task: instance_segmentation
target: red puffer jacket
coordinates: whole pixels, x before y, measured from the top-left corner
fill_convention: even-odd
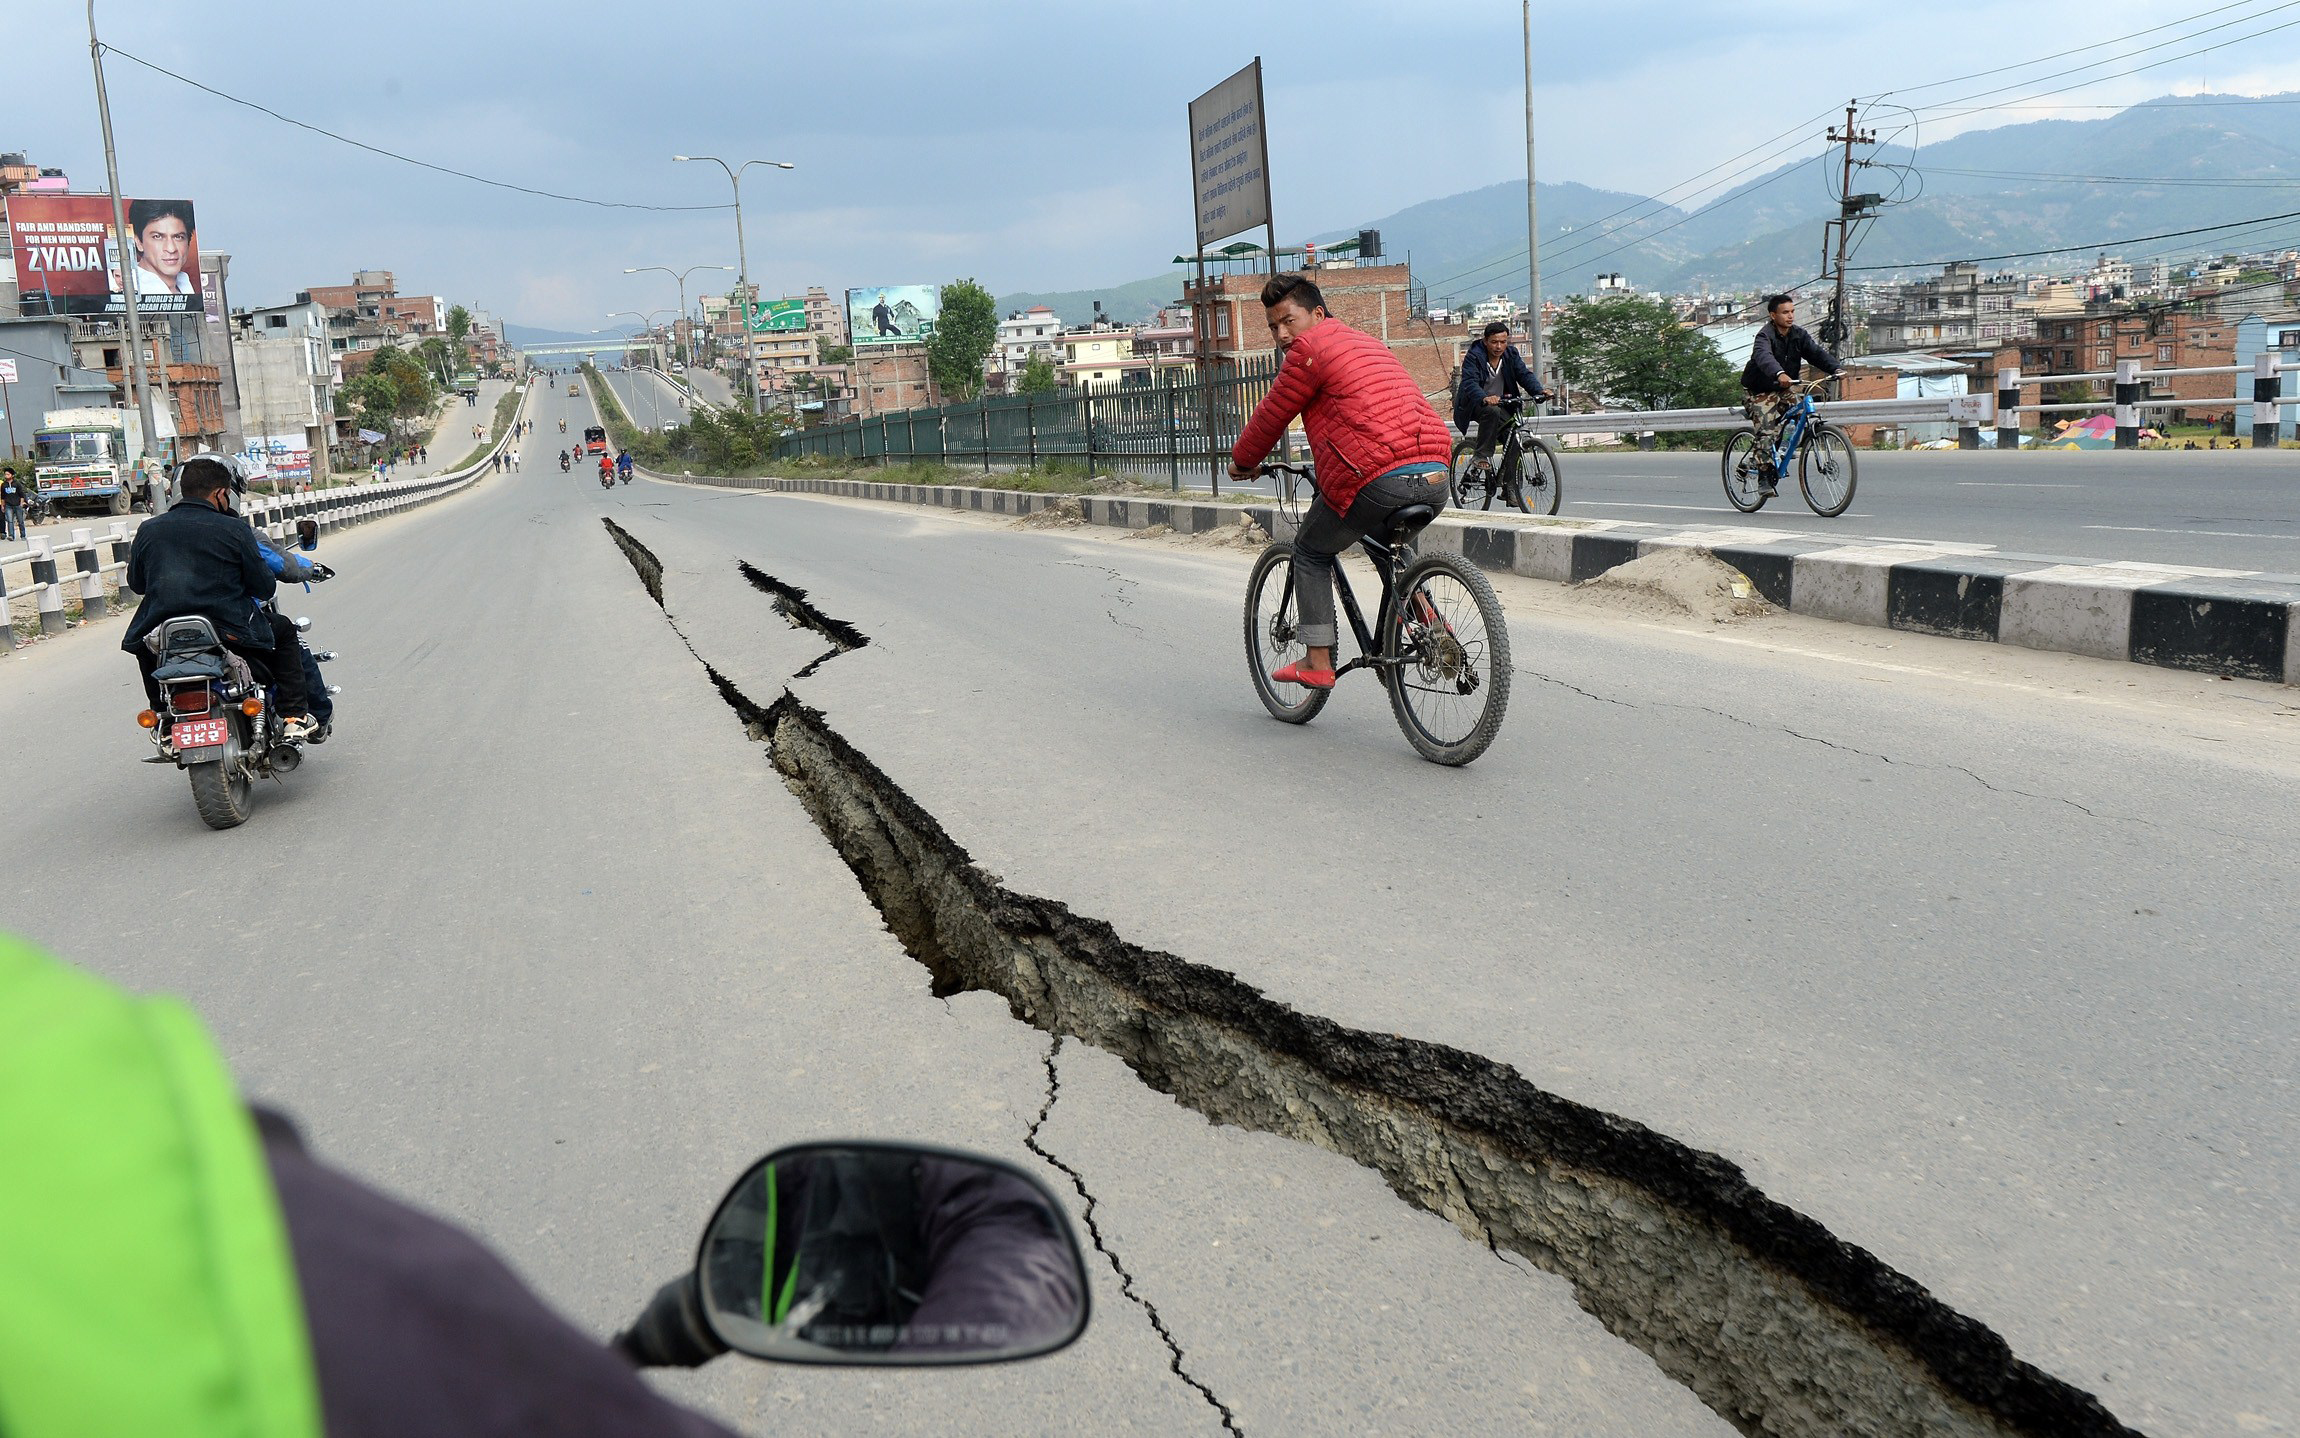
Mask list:
[[[1330,508],[1343,514],[1369,481],[1400,466],[1450,459],[1450,432],[1395,355],[1378,339],[1330,317],[1304,331],[1289,348],[1269,395],[1258,405],[1233,450],[1233,462],[1243,470],[1260,463],[1296,416],[1301,416],[1317,471],[1319,490]]]

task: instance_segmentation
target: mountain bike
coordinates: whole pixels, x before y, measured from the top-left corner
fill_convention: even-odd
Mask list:
[[[1358,542],[1383,583],[1370,628],[1341,565],[1334,570],[1337,599],[1361,652],[1336,670],[1336,678],[1361,668],[1377,672],[1388,691],[1394,716],[1410,745],[1430,762],[1457,767],[1474,761],[1493,742],[1506,712],[1512,671],[1508,634],[1500,604],[1486,576],[1457,555],[1415,555],[1412,540],[1440,511],[1434,504],[1399,510],[1379,536],[1367,535]],[[1257,695],[1271,716],[1290,724],[1305,724],[1324,707],[1333,690],[1276,685],[1269,675],[1303,656],[1293,579],[1294,545],[1280,540],[1266,547],[1251,570],[1244,612],[1244,640],[1249,669]],[[1310,467],[1272,463],[1260,467],[1264,477],[1286,476],[1280,510],[1299,524],[1296,480],[1314,480]]]
[[[1449,467],[1449,484],[1456,507],[1489,510],[1496,495],[1521,512],[1555,515],[1561,503],[1562,479],[1557,453],[1545,440],[1523,429],[1520,422],[1527,396],[1512,396],[1500,402],[1510,415],[1501,456],[1489,472],[1480,472],[1473,461],[1476,442],[1474,431],[1464,435],[1452,446]]]
[[[1858,476],[1854,445],[1839,428],[1819,418],[1811,396],[1828,382],[1817,380],[1796,385],[1797,398],[1782,418],[1769,454],[1756,427],[1740,429],[1728,439],[1722,455],[1723,483],[1727,499],[1739,512],[1754,513],[1772,496],[1764,466],[1770,458],[1774,478],[1786,477],[1792,462],[1796,463],[1799,486],[1810,509],[1821,517],[1839,517],[1852,501]]]

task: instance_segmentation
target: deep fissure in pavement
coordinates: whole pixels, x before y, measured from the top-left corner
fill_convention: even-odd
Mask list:
[[[810,630],[831,641],[833,647],[794,674],[794,678],[805,678],[830,659],[867,645],[868,638],[850,623],[827,616],[809,601],[807,591],[760,570],[746,561],[737,560],[738,569],[751,584],[770,595],[773,606],[793,627]]]
[[[1019,1020],[1112,1052],[1149,1085],[1215,1121],[1317,1144],[1380,1172],[1401,1198],[1451,1221],[1466,1235],[1568,1279],[1580,1304],[1743,1432],[1780,1435],[2131,1434],[2094,1397],[2019,1360],[1995,1331],[1942,1303],[1912,1279],[1759,1191],[1735,1165],[1638,1124],[1541,1090],[1506,1065],[1444,1045],[1352,1029],[1276,1002],[1230,973],[1128,943],[1109,926],[1053,900],[1014,892],[981,869],[935,818],[789,691],[761,706],[711,669],[710,674],[908,952],[932,972],[936,994],[975,990],[999,994]]]

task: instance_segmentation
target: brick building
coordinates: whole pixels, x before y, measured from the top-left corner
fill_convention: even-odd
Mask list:
[[[2113,371],[2119,361],[2136,360],[2142,370],[2226,366],[2235,364],[2237,320],[2223,315],[2162,308],[2116,309],[2095,305],[2082,314],[2040,318],[2037,336],[2020,342],[2019,361],[2024,381],[2050,384],[2054,375]],[[2150,395],[2196,401],[2177,410],[2151,410],[2143,419],[2219,423],[2233,417],[2236,387],[2231,374],[2178,375],[2147,381]],[[2108,397],[2114,382],[2100,379],[2089,385],[2095,396]]]
[[[1471,331],[1467,322],[1435,323],[1423,311],[1407,265],[1324,266],[1308,272],[1325,297],[1330,315],[1383,340],[1402,362],[1425,394],[1442,395],[1449,391]],[[1214,360],[1230,362],[1269,354],[1274,348],[1259,294],[1268,274],[1252,271],[1208,276],[1202,294],[1193,274],[1184,283],[1184,301],[1194,312],[1199,350]]]
[[[929,375],[926,345],[917,343],[858,345],[848,369],[852,376],[853,414],[864,417],[930,406],[940,402]]]

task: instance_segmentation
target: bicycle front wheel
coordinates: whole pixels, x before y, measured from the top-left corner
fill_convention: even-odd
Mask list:
[[[1722,462],[1724,491],[1729,502],[1739,512],[1754,513],[1767,501],[1762,489],[1765,458],[1758,436],[1753,429],[1741,429],[1730,436],[1723,451]]]
[[[1512,501],[1521,512],[1550,515],[1558,514],[1562,493],[1562,482],[1558,456],[1546,442],[1533,437],[1527,442],[1514,477]]]
[[[1269,676],[1278,669],[1303,658],[1307,651],[1298,636],[1299,623],[1292,581],[1293,545],[1281,541],[1266,547],[1251,572],[1244,614],[1244,639],[1249,670],[1257,696],[1273,717],[1290,724],[1305,724],[1323,708],[1332,691],[1274,683]]]
[[[1430,554],[1413,562],[1399,582],[1397,606],[1388,617],[1384,642],[1385,672],[1395,717],[1410,744],[1428,761],[1449,766],[1464,766],[1479,757],[1493,741],[1505,716],[1512,674],[1509,641],[1500,603],[1485,575],[1452,554]]]
[[[1808,505],[1820,517],[1837,517],[1847,509],[1854,495],[1857,477],[1856,455],[1849,438],[1832,425],[1819,425],[1799,455],[1799,484]]]

